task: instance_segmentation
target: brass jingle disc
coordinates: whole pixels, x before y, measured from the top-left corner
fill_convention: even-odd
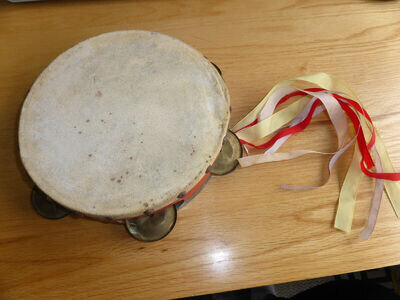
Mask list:
[[[128,231],[135,239],[148,242],[152,241],[156,241],[161,239],[165,237],[171,232],[175,225],[177,218],[177,210],[174,204],[156,213],[138,218],[125,220],[125,224]]]
[[[70,214],[70,211],[57,203],[48,196],[36,186],[32,189],[31,198],[31,202],[32,206],[37,213],[42,217],[53,220],[60,219]]]
[[[238,159],[242,157],[243,153],[242,147],[241,143],[239,139],[232,131],[228,130],[223,142],[222,148],[219,155],[216,160],[214,165],[211,170],[211,174],[216,175],[224,175],[229,173],[233,171],[239,164]]]

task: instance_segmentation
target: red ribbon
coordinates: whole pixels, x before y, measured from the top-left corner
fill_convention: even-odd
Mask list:
[[[362,157],[360,164],[361,169],[365,175],[373,178],[390,180],[395,181],[400,181],[400,173],[377,173],[367,170],[374,166],[374,163],[370,154],[369,151],[375,143],[376,135],[372,120],[367,112],[355,101],[337,94],[332,94],[339,103],[344,111],[352,122],[355,130],[358,134],[357,136],[358,146]],[[310,124],[314,111],[322,103],[318,99],[312,106],[306,118],[300,123],[291,127],[283,129],[276,134],[267,142],[258,146],[241,139],[242,144],[248,145],[258,149],[268,149],[279,139],[285,136],[301,132]],[[363,131],[359,129],[361,125],[358,116],[353,110],[354,109],[364,116],[370,123],[372,127],[372,137],[368,144],[368,146]],[[293,97],[307,95],[307,93],[300,91],[295,91],[281,98],[277,105],[278,106]],[[236,131],[236,133],[246,128],[251,127],[258,123],[258,119],[255,119],[254,121]],[[304,91],[315,92],[326,91],[325,89],[319,88],[309,88]]]

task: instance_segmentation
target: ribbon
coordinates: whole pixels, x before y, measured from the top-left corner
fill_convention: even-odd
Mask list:
[[[333,155],[329,163],[329,173],[340,156],[354,143],[358,144],[354,149],[353,159],[346,176],[339,195],[339,201],[334,227],[349,233],[351,227],[358,187],[363,176],[375,178],[375,185],[370,212],[367,225],[361,235],[362,238],[368,239],[374,230],[384,188],[398,217],[400,213],[400,173],[395,172],[383,143],[376,130],[370,117],[353,92],[343,84],[326,73],[319,73],[308,76],[300,77],[278,83],[256,107],[244,118],[236,124],[233,128],[244,146],[245,150],[249,154],[247,147],[267,150],[262,154],[250,155],[239,159],[240,166],[245,167],[260,163],[292,159],[307,154],[314,154]],[[293,134],[297,134],[307,128],[313,117],[326,110],[336,132],[338,140],[338,150],[333,153],[327,153],[310,150],[297,150],[286,153],[276,152]],[[300,80],[319,87],[304,89],[296,88],[295,86]],[[315,189],[322,187],[305,187],[282,185],[283,188],[296,190]],[[349,119],[354,128],[355,135],[349,140],[347,119]],[[296,98],[294,102],[285,108],[277,111],[280,104]],[[371,169],[376,168],[376,173]],[[373,161],[371,152],[375,159]]]

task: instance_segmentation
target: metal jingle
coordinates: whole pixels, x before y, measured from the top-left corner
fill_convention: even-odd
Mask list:
[[[156,213],[138,218],[125,220],[126,229],[135,239],[148,242],[160,240],[165,237],[171,232],[174,227],[176,223],[177,217],[177,209],[175,205],[172,205]]]
[[[60,219],[70,214],[70,211],[57,203],[42,191],[36,186],[32,189],[31,198],[31,203],[33,208],[37,214],[44,218],[54,220]]]
[[[223,144],[220,153],[211,170],[211,174],[216,175],[225,175],[233,171],[239,164],[238,159],[242,157],[243,153],[242,146],[240,141],[238,137],[230,130],[228,130],[226,135],[223,141]]]

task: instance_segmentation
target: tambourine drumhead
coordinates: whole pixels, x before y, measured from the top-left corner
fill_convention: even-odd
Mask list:
[[[19,139],[22,161],[33,180],[45,193],[64,206],[88,215],[116,218],[128,218],[151,212],[164,207],[173,202],[190,190],[204,175],[219,153],[229,120],[229,99],[226,88],[215,68],[197,51],[180,41],[158,33],[139,31],[121,31],[104,34],[82,42],[62,54],[43,71],[30,90],[22,109],[19,127]]]

